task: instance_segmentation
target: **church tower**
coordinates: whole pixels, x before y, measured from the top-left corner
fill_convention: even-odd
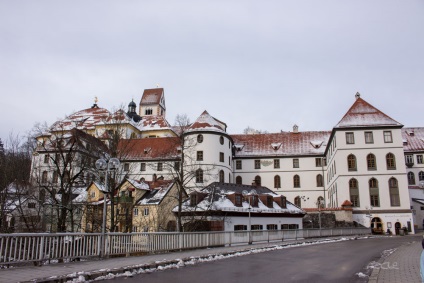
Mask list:
[[[166,112],[164,92],[164,88],[156,88],[154,89],[145,89],[139,105],[139,114],[142,118],[148,116],[158,116],[165,117]]]

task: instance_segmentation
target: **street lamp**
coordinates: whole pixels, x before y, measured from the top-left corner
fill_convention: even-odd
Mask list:
[[[99,159],[95,162],[95,166],[97,170],[105,172],[105,184],[104,201],[103,207],[102,228],[102,237],[100,251],[101,256],[103,257],[105,253],[105,245],[106,223],[106,216],[107,206],[106,197],[108,192],[109,194],[108,183],[108,173],[119,168],[120,163],[119,159],[115,158],[112,158],[108,160],[103,159]]]
[[[252,244],[252,239],[251,230],[252,232],[251,225],[251,199],[252,198],[248,197],[249,208],[248,208],[249,226],[249,239],[248,244]],[[249,193],[245,190],[243,190],[242,193],[243,196],[246,197],[249,195]],[[255,189],[251,189],[250,195],[256,195],[257,193]]]

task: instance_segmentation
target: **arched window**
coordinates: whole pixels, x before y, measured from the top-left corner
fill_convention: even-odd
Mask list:
[[[219,172],[219,182],[224,183],[225,181],[224,176],[224,172],[225,171],[221,170]]]
[[[323,185],[323,176],[320,174],[319,173],[316,177],[317,188],[318,187],[322,187]]]
[[[145,110],[145,115],[152,115],[153,114],[153,110],[150,108],[146,109]]]
[[[396,165],[395,158],[394,154],[390,153],[389,152],[386,156],[386,162],[388,171],[389,170],[394,170],[396,169]]]
[[[408,180],[408,183],[409,185],[413,185],[417,184],[415,182],[415,176],[413,172],[408,172],[407,176]]]
[[[274,188],[281,188],[281,179],[279,175],[275,175],[277,176],[274,176]]]
[[[424,179],[424,172],[422,171],[420,171],[419,174],[419,181],[423,181]]]
[[[198,143],[202,143],[203,141],[203,135],[201,134],[200,133],[197,137],[197,141]]]
[[[298,195],[296,198],[295,196],[294,203],[294,204],[300,208],[301,206],[301,199]]]
[[[203,183],[203,171],[200,167],[197,171],[196,169],[196,183]]]
[[[357,169],[357,164],[355,155],[351,154],[347,157],[348,169],[348,171],[356,171]]]
[[[379,194],[378,183],[377,179],[373,178],[372,177],[369,181],[369,185],[370,201],[371,206],[375,206],[378,207],[379,205]]]
[[[392,178],[389,179],[389,186],[390,200],[391,206],[400,206],[400,201],[399,192],[398,183],[397,179],[392,177]]]
[[[353,178],[349,180],[349,184],[350,202],[351,202],[353,207],[359,207],[360,205],[359,198],[359,194],[358,181],[354,178]]]
[[[367,157],[367,164],[368,170],[375,170],[377,169],[376,158],[374,154],[368,154]]]
[[[241,185],[242,183],[242,177],[241,176],[237,176],[236,179],[236,184]]]
[[[293,184],[294,188],[300,188],[300,179],[299,175],[295,175],[293,178]]]
[[[254,180],[256,185],[259,186],[261,186],[261,177],[260,176],[256,176]]]

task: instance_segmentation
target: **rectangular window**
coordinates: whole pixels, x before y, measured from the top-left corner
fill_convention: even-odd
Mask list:
[[[221,152],[219,154],[219,160],[220,162],[224,162],[224,154],[225,153]]]
[[[274,224],[267,224],[267,230],[277,230],[278,229],[278,225]]]
[[[263,225],[251,225],[251,230],[263,230]]]
[[[354,141],[354,133],[352,132],[347,132],[346,135],[346,144],[352,144],[356,143]]]
[[[414,164],[413,155],[405,155],[405,162],[407,166],[412,166]]]
[[[203,151],[197,151],[197,161],[203,161]]]
[[[392,143],[393,141],[392,136],[392,132],[390,131],[385,131],[383,132],[384,138],[384,142],[387,143]]]
[[[174,162],[174,168],[177,173],[180,169],[180,163],[181,162],[178,161]]]
[[[315,158],[316,167],[322,167],[322,158]]]
[[[261,169],[261,161],[259,160],[255,160],[254,163],[254,168],[257,169]]]
[[[132,232],[138,232],[138,227],[134,226],[132,228]]]
[[[299,168],[299,159],[295,158],[297,159],[293,159],[293,168]]]
[[[373,132],[365,132],[365,143],[368,144],[372,144],[374,143],[373,136]]]
[[[234,225],[234,231],[240,231],[247,230],[247,225]]]
[[[146,171],[146,163],[141,163],[140,166],[140,171]]]
[[[149,208],[144,208],[144,213],[143,214],[144,216],[148,216],[149,214]]]
[[[163,169],[163,163],[159,162],[157,165],[157,171],[162,171]]]
[[[44,163],[49,163],[49,157],[50,159],[49,154],[45,154],[47,155],[44,155]]]
[[[138,216],[139,211],[138,208],[134,208],[133,213],[134,216]]]
[[[242,168],[242,161],[240,160],[236,160],[236,169],[241,170]]]
[[[242,195],[240,194],[235,194],[235,206],[240,207],[242,206]]]
[[[127,172],[129,171],[129,163],[124,163],[124,171]]]
[[[423,155],[417,155],[417,164],[423,164]]]
[[[28,203],[28,208],[35,208],[36,206],[36,204],[31,202]]]
[[[280,160],[278,159],[274,159],[274,168],[278,169],[279,167],[280,169]]]

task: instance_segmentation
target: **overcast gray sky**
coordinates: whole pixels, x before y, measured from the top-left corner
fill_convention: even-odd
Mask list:
[[[104,0],[80,1],[22,1],[0,0],[0,138],[5,139],[10,132],[23,134],[32,128],[35,122],[53,122],[76,111],[90,107],[96,95],[102,108],[113,109],[130,102],[132,98],[139,103],[143,89],[154,88],[158,84],[165,89],[167,112],[167,119],[173,124],[176,115],[185,112],[193,122],[205,109],[215,117],[227,123],[229,133],[241,133],[247,126],[272,132],[292,130],[293,123],[299,124],[299,130],[331,130],[353,103],[355,93],[359,91],[364,99],[406,126],[423,126],[424,84],[424,1],[420,0],[356,0],[230,1],[159,1],[108,1]]]

